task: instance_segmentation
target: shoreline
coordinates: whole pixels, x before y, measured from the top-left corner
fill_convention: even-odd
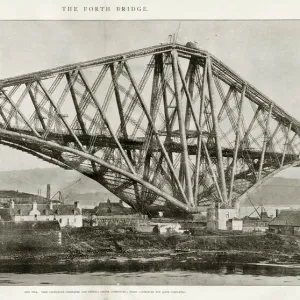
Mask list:
[[[237,251],[202,251],[194,253],[177,253],[174,251],[168,254],[165,252],[149,253],[141,255],[129,255],[125,253],[107,253],[104,255],[87,255],[75,258],[71,258],[67,255],[58,257],[57,254],[49,255],[42,254],[37,256],[13,256],[8,257],[0,256],[0,273],[29,273],[34,274],[57,273],[74,273],[97,272],[101,271],[118,273],[123,272],[156,272],[178,270],[184,271],[207,272],[217,272],[221,267],[240,268],[250,270],[270,268],[279,268],[281,267],[290,268],[291,272],[294,267],[298,268],[300,273],[300,259],[298,255],[289,255],[281,253],[267,255],[261,252]]]
[[[300,237],[282,236],[271,234],[252,234],[236,233],[230,234],[222,232],[212,233],[204,230],[200,236],[193,236],[176,234],[169,235],[143,234],[135,232],[122,232],[118,229],[112,230],[84,228],[63,231],[62,244],[54,243],[49,247],[43,239],[39,240],[34,236],[34,244],[28,239],[25,243],[19,240],[12,241],[8,244],[2,244],[0,254],[0,273],[9,272],[31,273],[78,272],[92,272],[96,271],[121,272],[145,271],[178,270],[202,271],[216,270],[221,266],[245,266],[249,269],[250,265],[261,264],[259,268],[284,265],[295,265],[300,264]]]

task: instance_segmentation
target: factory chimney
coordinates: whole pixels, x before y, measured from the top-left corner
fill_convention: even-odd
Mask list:
[[[51,186],[50,184],[49,184],[47,184],[47,192],[46,196],[48,201],[50,201]]]

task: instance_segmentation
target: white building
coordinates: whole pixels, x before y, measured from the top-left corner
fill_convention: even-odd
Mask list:
[[[211,230],[227,230],[227,221],[231,219],[239,217],[238,216],[238,210],[230,207],[225,207],[224,205],[219,208],[208,208],[207,213],[207,228]]]
[[[46,221],[57,220],[61,227],[69,226],[72,227],[82,227],[83,222],[82,219],[82,213],[80,208],[78,202],[74,202],[74,205],[58,204],[54,204],[51,202],[48,204],[37,204],[35,201],[31,204],[15,204],[13,200],[10,202],[10,206],[9,210],[12,220],[17,222],[24,221]]]

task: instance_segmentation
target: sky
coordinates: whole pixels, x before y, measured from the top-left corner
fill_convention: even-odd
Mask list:
[[[0,21],[0,78],[5,78],[71,63],[83,61],[151,46],[167,42],[169,35],[178,32],[178,42],[197,41],[200,48],[208,51],[217,57],[297,119],[300,120],[300,110],[298,106],[300,99],[300,86],[299,82],[300,74],[300,21],[47,21]],[[28,155],[2,146],[0,150],[0,171],[5,170],[51,167],[51,165]],[[300,167],[280,174],[282,176],[300,178]]]

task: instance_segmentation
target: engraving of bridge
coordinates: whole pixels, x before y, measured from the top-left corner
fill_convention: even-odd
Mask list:
[[[137,210],[147,212],[148,206],[157,204],[177,210],[192,211],[198,206],[213,203],[223,203],[235,207],[246,197],[247,193],[281,170],[299,164],[300,123],[211,54],[190,45],[163,44],[153,47],[6,79],[0,80],[0,143],[30,154],[64,168],[76,170],[98,182]]]

